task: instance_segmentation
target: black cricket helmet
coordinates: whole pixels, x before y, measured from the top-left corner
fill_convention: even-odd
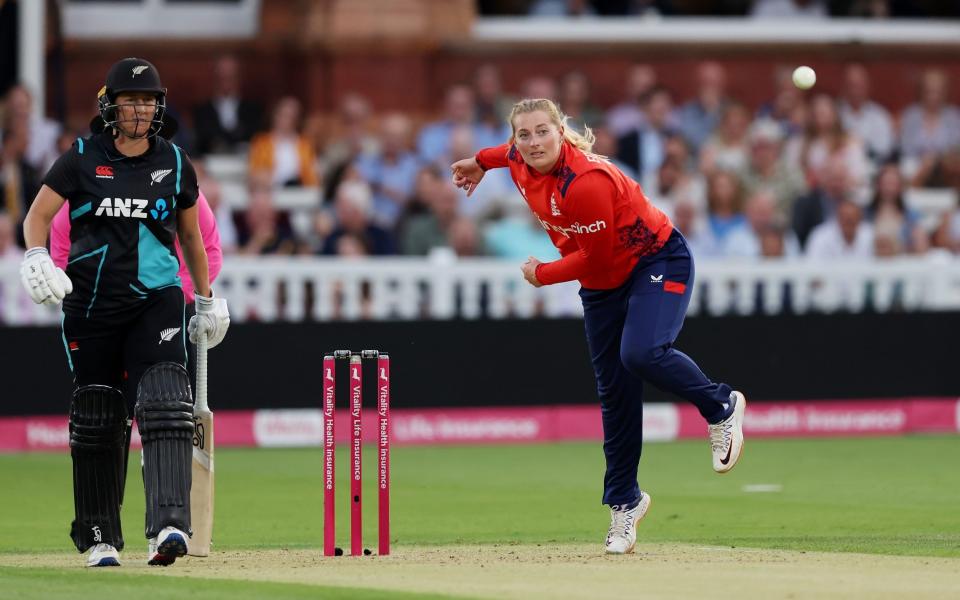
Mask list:
[[[117,95],[126,92],[146,92],[156,95],[156,110],[150,123],[150,127],[144,137],[156,136],[164,125],[164,117],[166,110],[166,88],[162,86],[159,74],[155,66],[147,60],[136,58],[125,58],[114,64],[108,71],[105,82],[98,95],[99,116],[105,127],[113,127],[117,134],[121,131],[117,124],[118,114]]]

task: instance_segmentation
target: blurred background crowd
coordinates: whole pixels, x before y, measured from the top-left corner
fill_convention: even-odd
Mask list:
[[[477,0],[480,14],[495,15],[571,16],[725,16],[761,18],[816,18],[839,17],[893,18],[917,18],[947,16],[960,16],[960,7],[956,3],[937,0]]]
[[[278,94],[267,103],[252,98],[244,84],[244,63],[234,55],[222,55],[208,78],[207,100],[195,106],[179,106],[172,86],[168,110],[181,124],[174,140],[191,154],[200,174],[200,186],[216,212],[225,254],[363,256],[448,254],[550,260],[558,255],[504,170],[491,171],[470,199],[449,183],[449,163],[510,138],[507,114],[517,98],[554,98],[577,130],[591,129],[596,137],[595,149],[640,183],[649,199],[670,215],[701,259],[784,257],[814,259],[885,257],[960,252],[960,114],[955,85],[945,71],[930,67],[917,75],[914,103],[897,112],[876,102],[868,69],[854,61],[845,65],[840,87],[800,91],[791,82],[792,64],[779,67],[754,85],[765,88],[766,101],[748,106],[729,90],[725,65],[706,59],[689,72],[695,92],[681,97],[661,82],[661,66],[637,62],[623,70],[620,100],[601,104],[592,97],[590,71],[571,70],[556,78],[533,73],[516,89],[505,89],[497,64],[485,62],[443,93],[441,112],[432,115],[391,110],[375,112],[365,96],[342,89],[334,114],[305,111],[303,98]],[[20,224],[49,166],[83,131],[34,112],[30,88],[15,84],[4,93],[0,110],[0,255],[22,255]],[[536,2],[479,2],[481,14],[526,10],[536,14],[576,14],[616,8],[632,14],[650,7],[669,12],[670,1],[600,3],[540,0]],[[830,14],[819,0],[761,0],[743,9],[758,16],[774,8]],[[849,11],[881,6],[894,13],[908,3],[920,12],[937,3],[848,2]]]

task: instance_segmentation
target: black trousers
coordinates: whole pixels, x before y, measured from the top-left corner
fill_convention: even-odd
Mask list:
[[[123,391],[129,415],[133,415],[137,387],[144,372],[152,365],[169,361],[192,367],[193,360],[188,360],[187,317],[183,294],[179,287],[171,287],[153,294],[139,305],[125,312],[103,318],[89,318],[65,315],[63,322],[63,340],[75,384],[79,386],[98,384],[110,386]]]

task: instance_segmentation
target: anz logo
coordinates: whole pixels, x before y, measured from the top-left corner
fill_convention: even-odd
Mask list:
[[[148,215],[145,210],[149,203],[146,199],[114,198],[104,198],[96,210],[95,216],[99,216],[104,215],[110,217],[129,217],[143,219],[147,219]]]
[[[150,203],[147,199],[127,198],[104,198],[95,211],[95,216],[122,217],[141,219],[151,218],[162,221],[168,217],[170,213],[167,201],[161,198],[156,200],[152,209],[147,210]]]

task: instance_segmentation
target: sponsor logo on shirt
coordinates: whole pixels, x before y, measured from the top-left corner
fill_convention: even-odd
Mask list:
[[[650,275],[650,279],[651,283],[662,283],[663,281],[663,274],[659,275]]]
[[[167,209],[167,205],[164,199],[160,198],[155,201],[155,208],[150,210],[150,214],[153,219],[158,220],[163,220],[169,215],[169,211]]]
[[[113,168],[109,166],[105,166],[101,165],[96,167],[95,172],[96,178],[113,179],[114,177],[114,173]]]
[[[598,220],[593,223],[587,224],[581,224],[578,222],[571,224],[570,227],[563,227],[548,223],[538,217],[538,219],[544,229],[548,231],[552,230],[568,238],[573,234],[583,235],[596,233],[607,228],[607,223],[603,220]]]
[[[147,219],[148,215],[145,210],[149,203],[146,199],[116,198],[108,198],[103,199],[95,212],[95,216],[99,216],[104,215],[110,217],[129,217],[143,219]]]

